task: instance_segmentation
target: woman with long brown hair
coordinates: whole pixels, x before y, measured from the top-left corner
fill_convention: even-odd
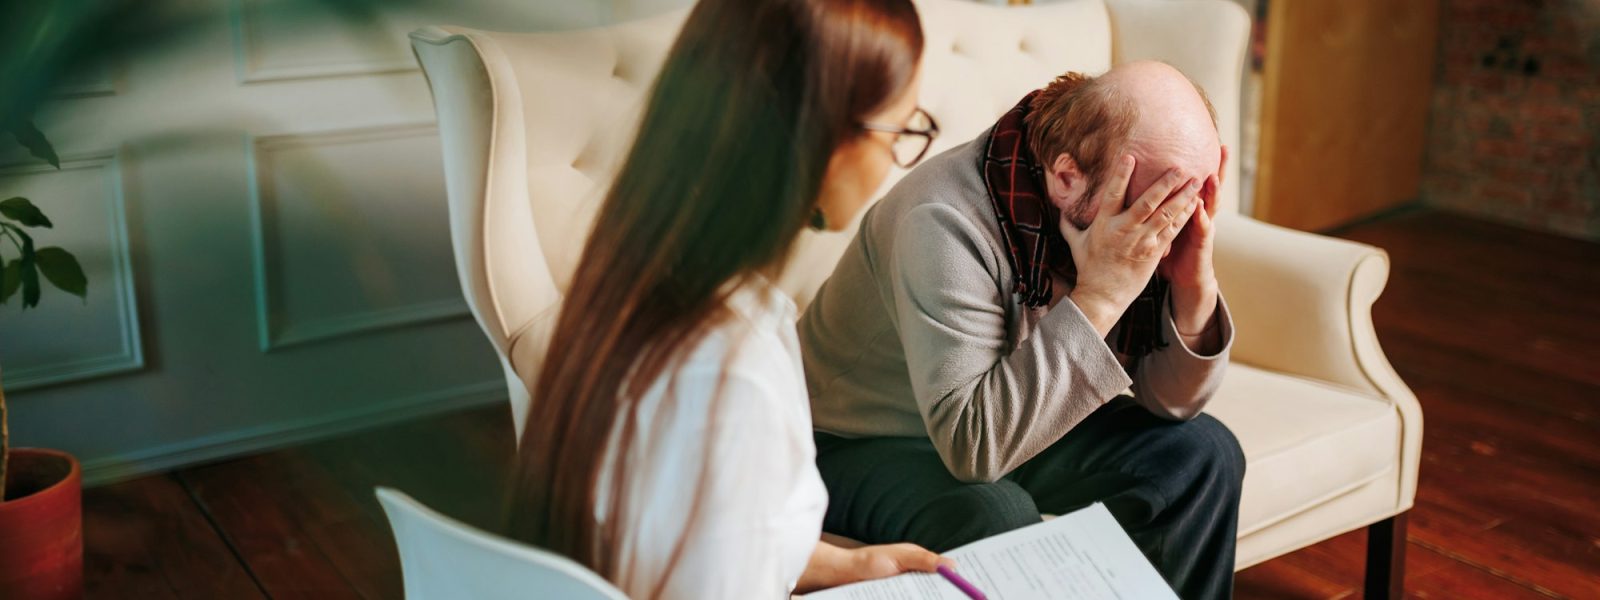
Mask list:
[[[654,85],[635,142],[601,208],[563,305],[549,351],[537,378],[512,484],[511,535],[572,557],[639,598],[763,598],[915,570],[934,571],[940,558],[921,548],[905,544],[846,550],[818,541],[827,495],[815,468],[809,405],[794,328],[795,305],[771,284],[803,227],[842,228],[867,201],[895,162],[906,168],[921,158],[937,129],[915,102],[923,35],[911,0],[701,0],[691,12]]]

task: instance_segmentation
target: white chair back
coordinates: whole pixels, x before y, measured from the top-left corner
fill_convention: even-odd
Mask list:
[[[565,600],[627,600],[625,595],[601,577],[571,559],[484,532],[438,513],[398,490],[379,486],[376,494],[389,519],[400,554],[406,597],[412,600],[451,599],[500,600],[556,599]]]

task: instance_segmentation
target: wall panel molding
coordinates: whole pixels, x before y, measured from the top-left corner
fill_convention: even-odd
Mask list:
[[[415,302],[407,305],[375,308],[321,318],[301,319],[286,318],[281,299],[282,275],[273,261],[273,243],[278,225],[273,217],[275,198],[270,182],[273,154],[293,150],[417,138],[437,139],[437,127],[431,123],[411,123],[377,127],[257,137],[248,147],[251,186],[250,209],[252,224],[252,259],[255,284],[257,330],[262,351],[272,351],[303,344],[354,336],[380,330],[469,318],[471,312],[459,294],[446,299]],[[442,194],[439,208],[444,211]]]
[[[229,0],[229,18],[233,36],[234,58],[238,79],[242,83],[312,79],[316,78],[364,76],[399,72],[420,71],[419,67],[409,53],[404,52],[404,35],[391,40],[381,26],[373,28],[327,18],[303,17],[303,21],[329,28],[325,33],[335,32],[358,36],[368,43],[376,42],[379,47],[375,53],[364,54],[347,50],[329,52],[325,60],[293,62],[275,61],[270,55],[271,43],[257,7],[265,0]],[[386,50],[381,47],[392,41],[395,46]],[[288,4],[293,1],[278,0],[277,4]]]
[[[101,183],[102,196],[96,201],[104,207],[107,223],[105,242],[109,256],[111,281],[96,281],[90,264],[84,266],[90,271],[89,292],[92,297],[98,290],[109,290],[116,315],[118,346],[113,352],[89,353],[70,359],[16,367],[8,365],[3,373],[6,392],[15,392],[142,370],[145,364],[131,261],[122,162],[114,150],[63,156],[60,170],[41,164],[16,165],[0,168],[0,177],[71,176],[95,176]],[[48,308],[47,303],[78,300],[54,289],[48,282],[40,281],[47,290],[38,310]],[[54,220],[63,221],[58,211],[53,213],[50,205],[63,201],[55,198],[33,198],[47,214],[56,214]],[[46,229],[35,235],[38,248],[59,245],[50,239],[53,229]],[[19,310],[20,297],[13,297],[9,303],[0,308],[8,312],[3,318],[18,318],[11,311]],[[84,260],[83,249],[69,246],[65,248]]]
[[[619,10],[618,0],[562,0],[558,1],[482,0],[471,2],[409,2],[378,8],[364,14],[342,13],[329,7],[331,3],[308,0],[226,0],[233,41],[233,56],[237,80],[242,83],[304,80],[335,77],[355,77],[421,71],[410,50],[407,33],[425,25],[444,24],[500,31],[557,31],[590,28],[615,22],[619,18],[641,18],[693,3],[689,0],[635,0]]]
[[[460,319],[470,316],[469,308],[462,300],[453,300],[418,304],[394,309],[379,309],[348,316],[295,323],[276,333],[267,333],[271,337],[263,338],[264,350],[275,350],[298,345],[334,339],[387,329]],[[266,323],[262,315],[258,314],[258,322]]]

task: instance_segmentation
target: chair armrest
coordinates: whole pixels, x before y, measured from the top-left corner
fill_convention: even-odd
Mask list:
[[[1387,252],[1372,246],[1275,226],[1234,214],[1219,215],[1214,259],[1221,289],[1229,304],[1236,327],[1231,359],[1257,367],[1338,385],[1386,400],[1395,406],[1401,418],[1400,511],[1411,507],[1420,457],[1422,414],[1416,397],[1391,366],[1380,345],[1371,318],[1371,306],[1383,290],[1390,270]]]
[[[1234,314],[1237,334],[1231,354],[1234,360],[1271,370],[1336,384],[1371,394],[1387,396],[1386,388],[1403,387],[1378,348],[1369,309],[1384,288],[1389,270],[1386,252],[1372,246],[1279,227],[1237,215],[1222,215],[1218,220],[1218,232],[1214,259],[1220,286]]]

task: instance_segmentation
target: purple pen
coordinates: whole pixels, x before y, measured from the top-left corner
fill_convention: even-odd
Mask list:
[[[986,600],[986,596],[973,585],[945,565],[940,565],[937,568],[937,573],[950,582],[968,597],[972,600]]]

